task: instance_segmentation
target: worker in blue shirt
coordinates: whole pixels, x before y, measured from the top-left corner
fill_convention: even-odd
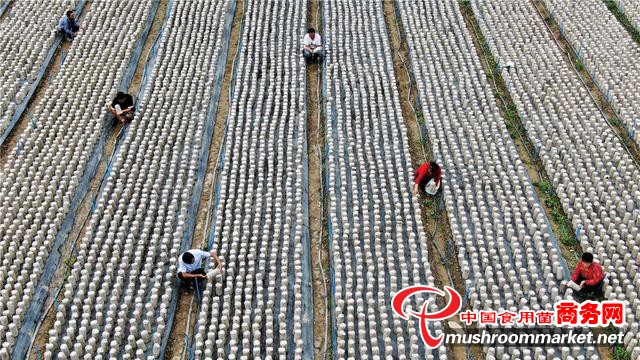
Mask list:
[[[65,36],[69,40],[73,40],[79,29],[79,26],[76,19],[75,20],[75,15],[73,10],[68,10],[65,17],[61,20],[59,25],[59,29]]]

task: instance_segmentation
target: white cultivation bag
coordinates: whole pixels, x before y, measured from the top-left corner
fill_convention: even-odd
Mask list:
[[[440,184],[436,182],[433,178],[425,185],[424,190],[426,193],[433,196],[434,195],[438,192]]]

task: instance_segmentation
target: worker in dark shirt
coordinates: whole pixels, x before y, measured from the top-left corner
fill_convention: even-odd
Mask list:
[[[122,92],[118,92],[116,96],[108,107],[111,113],[119,120],[124,123],[133,119],[135,112],[133,97],[130,95]]]
[[[425,190],[426,187],[432,179],[434,180],[432,186],[437,191],[441,181],[441,167],[435,162],[425,162],[415,171],[414,178],[414,187],[413,189],[415,194],[419,194],[421,190],[427,193]]]

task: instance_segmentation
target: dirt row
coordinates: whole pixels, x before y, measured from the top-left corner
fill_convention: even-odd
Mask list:
[[[10,13],[15,3],[14,0],[0,0],[0,8],[2,8],[7,1],[8,3],[1,14],[0,12],[0,19],[2,19]]]
[[[330,339],[331,317],[329,313],[330,289],[330,266],[328,252],[328,245],[326,215],[327,203],[326,188],[323,180],[325,175],[323,171],[325,163],[324,155],[325,143],[325,130],[326,118],[323,110],[322,85],[322,66],[318,64],[311,64],[307,68],[307,144],[309,175],[309,228],[311,243],[313,302],[313,317],[314,353],[316,359],[323,359],[330,355],[331,349]],[[307,26],[322,29],[322,3],[317,0],[308,0],[307,13]]]
[[[558,24],[552,16],[549,10],[541,0],[530,0],[540,16],[547,26],[549,35],[563,52],[563,57],[568,67],[574,70],[579,76],[590,94],[592,99],[598,108],[602,111],[606,121],[607,121],[631,156],[635,161],[636,164],[640,163],[640,149],[637,144],[628,138],[624,124],[593,80],[587,69],[583,66],[573,48],[569,42],[563,35]],[[614,351],[611,347],[603,345],[598,345],[597,347],[602,359],[615,359]],[[605,332],[604,328],[593,331],[597,334]],[[577,246],[576,252],[581,252],[581,249]]]
[[[31,122],[30,114],[34,113],[36,108],[45,100],[44,94],[60,70],[64,59],[70,48],[72,43],[64,40],[57,49],[51,62],[46,70],[41,82],[38,85],[25,111],[12,131],[0,150],[0,167],[4,166],[12,154],[19,139]],[[60,257],[62,261],[50,285],[50,289],[57,289],[64,281],[70,264],[68,244],[64,244],[60,250],[64,256]],[[34,349],[43,348],[48,338],[47,332],[52,326],[55,319],[55,311],[49,311],[36,335],[34,343]],[[78,210],[78,213],[87,212],[90,205],[83,203]],[[92,4],[89,0],[85,6],[83,14],[89,13]],[[77,230],[69,234],[69,239],[75,238],[78,232]],[[28,354],[29,358],[35,357],[36,353]],[[49,299],[47,304],[53,303],[53,299]]]
[[[632,140],[628,138],[626,129],[623,122],[607,100],[604,93],[596,85],[587,69],[582,64],[568,40],[562,34],[559,26],[544,3],[539,0],[530,0],[547,26],[551,36],[563,53],[567,66],[577,72],[598,108],[602,110],[605,119],[613,129],[620,139],[622,144],[628,151],[637,164],[640,164],[640,147]]]
[[[65,280],[75,261],[72,253],[75,244],[84,233],[90,215],[92,203],[97,197],[108,163],[112,157],[118,136],[122,128],[122,124],[117,123],[105,146],[95,175],[91,180],[89,189],[85,195],[77,212],[75,220],[67,239],[60,250],[62,260],[50,285],[50,289],[57,289],[64,284]],[[155,39],[159,33],[167,10],[168,0],[160,0],[160,2],[140,57],[131,83],[127,93],[136,94],[141,86],[144,70],[145,62]],[[46,315],[44,320],[36,335],[33,349],[43,349],[48,337],[48,332],[52,327],[55,320],[55,308],[50,308]],[[51,66],[45,79],[54,78],[59,70],[61,51],[67,52],[72,43],[64,42],[61,48],[55,56]],[[41,100],[49,82],[44,79],[36,94],[35,99],[29,107],[36,107]],[[14,143],[29,122],[21,119],[10,138]],[[93,2],[89,1],[85,7],[84,13],[89,12]],[[28,355],[32,358],[36,356],[35,351]],[[14,145],[10,143],[8,148],[12,149]]]
[[[422,138],[419,123],[419,110],[414,108],[417,98],[417,88],[410,71],[409,52],[407,40],[402,36],[402,21],[396,11],[395,2],[385,0],[384,5],[385,19],[392,48],[392,56],[398,89],[400,94],[402,114],[407,126],[410,151],[414,169],[422,163],[433,159],[433,144],[426,133]],[[462,295],[466,291],[457,258],[457,248],[453,242],[447,214],[444,205],[439,209],[439,199],[422,199],[420,204],[423,227],[429,240],[428,247],[432,271],[437,287],[450,286],[454,288]],[[471,352],[472,356],[477,359],[483,358],[481,349],[476,346],[468,348],[461,346],[454,346],[448,345],[450,355],[455,359],[467,359],[467,351]],[[464,328],[457,317],[451,317],[445,324],[445,328],[448,333]],[[446,251],[447,246],[452,248],[449,256]]]
[[[571,234],[575,232],[560,205],[555,203],[555,199],[550,195],[553,191],[550,179],[540,160],[530,153],[534,147],[526,133],[520,130],[525,129],[519,116],[512,111],[515,107],[513,100],[506,89],[506,85],[501,77],[494,73],[493,57],[482,50],[487,48],[484,43],[484,39],[478,29],[478,23],[474,13],[469,7],[462,6],[465,22],[471,34],[478,56],[482,59],[481,63],[495,94],[499,95],[497,103],[502,117],[505,121],[520,157],[527,170],[553,231],[559,241],[559,245],[563,256],[571,269],[575,266],[582,252],[579,243],[573,239],[566,239],[565,232]],[[613,359],[611,348],[604,346],[597,347],[602,359]],[[593,82],[587,84],[588,89],[598,101],[603,101],[604,97],[601,93],[597,94],[597,88]],[[552,29],[551,36],[557,39],[560,35],[559,29],[556,24]],[[557,44],[565,51],[570,48],[566,40]],[[549,13],[542,12],[544,22],[550,21]],[[531,2],[542,11],[539,7],[543,6],[540,2],[535,0]],[[613,111],[609,108],[607,115],[614,116]],[[567,62],[571,62],[571,58],[566,56]],[[580,74],[583,78],[586,74]],[[569,63],[568,66],[574,66]]]
[[[550,197],[553,189],[548,188],[539,184],[552,184],[541,161],[532,155],[534,147],[526,133],[522,121],[517,113],[513,100],[506,89],[506,85],[501,77],[494,72],[494,60],[491,54],[487,53],[484,38],[479,30],[477,20],[470,7],[462,6],[465,23],[469,31],[477,53],[480,58],[483,69],[497,98],[496,102],[502,118],[503,118],[522,161],[534,186],[535,190],[549,220],[554,233],[559,240],[561,251],[570,267],[576,264],[581,252],[579,245],[572,237],[567,238],[563,233],[572,236],[575,232],[559,204],[555,204]]]
[[[9,135],[0,148],[0,168],[4,167],[9,158],[12,154],[21,135],[31,123],[31,114],[35,113],[35,109],[44,101],[44,95],[49,86],[51,81],[57,76],[63,61],[63,57],[67,54],[72,43],[64,40],[59,46],[45,72],[41,82],[38,85],[26,109]],[[86,13],[92,4],[87,3],[84,12]]]
[[[224,140],[225,125],[230,109],[229,90],[232,84],[234,61],[236,56],[241,35],[242,22],[244,21],[244,0],[236,0],[236,8],[233,20],[229,42],[229,51],[225,67],[224,77],[217,109],[212,141],[209,149],[209,153],[202,193],[201,193],[191,248],[205,248],[207,244],[207,239],[211,225],[211,215],[212,207],[216,200],[214,194],[219,156]],[[185,333],[190,337],[197,314],[196,303],[193,298],[195,294],[180,292],[173,325],[171,330],[165,355],[165,359],[181,359],[185,346]],[[187,321],[190,325],[187,330]]]
[[[307,138],[309,162],[309,221],[311,242],[313,274],[312,278],[314,310],[314,346],[316,359],[323,358],[330,344],[325,343],[324,339],[329,330],[328,316],[326,304],[328,284],[328,273],[329,265],[327,253],[327,243],[323,211],[326,200],[321,179],[323,166],[322,151],[324,147],[324,119],[319,92],[321,85],[321,67],[313,65],[307,68],[307,95],[309,99],[307,111]],[[210,225],[211,204],[215,204],[214,188],[219,153],[224,142],[225,120],[229,112],[229,89],[232,83],[233,67],[243,19],[243,1],[239,0],[236,6],[230,41],[230,51],[227,62],[221,96],[218,106],[217,116],[202,195],[200,200],[192,248],[201,248],[205,245]],[[179,298],[174,324],[171,331],[165,359],[180,359],[184,346],[184,335],[190,330],[185,327],[190,316],[192,325],[195,314],[195,305],[189,313],[192,302],[192,295],[182,293]],[[307,21],[309,26],[320,27],[320,3],[316,0],[309,0],[308,5]]]

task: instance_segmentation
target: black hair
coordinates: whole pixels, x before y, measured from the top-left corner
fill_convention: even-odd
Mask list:
[[[67,10],[66,12],[66,16],[68,17],[74,13],[74,11],[72,10]]]
[[[120,100],[120,99],[124,99],[125,98],[127,94],[123,92],[118,92],[115,97],[115,99]]]
[[[593,262],[594,257],[592,253],[587,253],[589,252],[582,254],[582,258],[581,258],[583,262],[587,262],[589,263]]]
[[[313,28],[308,28],[307,32],[310,33],[315,33],[315,29]]]
[[[195,259],[194,255],[187,251],[182,255],[182,259],[184,263],[188,264],[192,264],[195,260]]]
[[[435,171],[439,169],[440,167],[435,161],[431,161],[429,164],[429,170],[431,171]]]

